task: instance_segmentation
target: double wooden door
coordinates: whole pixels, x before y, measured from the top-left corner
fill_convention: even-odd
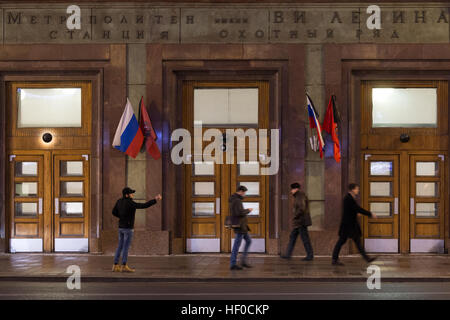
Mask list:
[[[444,221],[446,206],[446,155],[442,153],[405,151],[394,153],[367,153],[363,155],[363,170],[362,201],[363,206],[376,214],[378,219],[364,217],[364,241],[367,252],[399,252],[403,253],[414,252],[437,252],[442,253],[444,249]]]
[[[89,154],[85,153],[57,151],[13,151],[9,155],[7,211],[9,218],[10,242],[10,252],[88,252],[89,199]]]

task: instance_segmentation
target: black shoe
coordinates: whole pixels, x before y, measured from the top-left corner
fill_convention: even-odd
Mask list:
[[[241,267],[246,268],[252,268],[252,266],[245,263],[243,263],[242,262]]]
[[[313,259],[313,257],[306,257],[301,260],[303,261],[312,261]]]
[[[283,259],[290,260],[291,258],[291,256],[283,255],[280,257]]]
[[[367,263],[370,263],[376,260],[378,258],[376,257],[370,257],[366,259]]]
[[[332,260],[332,265],[340,266],[344,266],[344,264],[338,260]]]
[[[237,265],[234,265],[230,267],[230,270],[242,270],[243,268]]]

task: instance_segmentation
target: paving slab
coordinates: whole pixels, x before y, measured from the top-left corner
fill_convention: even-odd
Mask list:
[[[450,281],[450,255],[382,255],[374,262],[369,265],[358,256],[346,256],[341,258],[344,266],[331,266],[331,258],[325,256],[317,257],[311,262],[302,261],[300,257],[294,257],[290,260],[283,260],[279,256],[265,255],[251,255],[249,260],[253,268],[235,271],[229,270],[229,255],[221,254],[195,254],[160,256],[129,256],[129,265],[136,269],[136,273],[115,273],[111,271],[113,257],[104,255],[72,254],[0,254],[0,281],[66,281],[69,275],[67,268],[73,265],[80,267],[81,276],[84,281],[237,281],[247,280],[260,281],[367,281],[369,266],[378,266],[383,281]]]

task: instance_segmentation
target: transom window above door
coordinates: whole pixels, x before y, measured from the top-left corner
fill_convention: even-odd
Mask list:
[[[437,127],[437,115],[438,111],[437,104],[437,88],[393,88],[386,87],[384,88],[372,88],[372,127],[400,127],[404,128],[413,127],[418,127],[433,128]]]
[[[17,88],[18,115],[17,120],[17,128],[67,127],[82,127],[82,101],[81,88]]]
[[[202,125],[210,126],[214,125],[237,126],[241,125],[246,126],[251,126],[258,125],[258,88],[196,88],[194,91],[194,122],[198,124],[201,120]]]

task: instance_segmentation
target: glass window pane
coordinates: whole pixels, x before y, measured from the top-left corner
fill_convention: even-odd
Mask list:
[[[83,202],[61,202],[61,214],[62,216],[71,217],[82,217],[83,215]]]
[[[255,216],[260,215],[259,204],[260,206],[259,202],[243,202],[243,205],[245,209],[249,209],[251,208],[253,209],[252,212],[249,213],[249,216]]]
[[[245,186],[248,190],[246,194],[249,196],[258,196],[260,195],[259,186],[259,182],[239,182],[238,184],[238,188],[240,186]]]
[[[438,214],[438,204],[436,203],[416,203],[416,216],[421,217],[436,217]]]
[[[382,217],[387,217],[391,216],[391,203],[387,202],[371,202],[370,205],[370,211],[376,214],[377,216]]]
[[[194,162],[194,166],[193,164],[194,170],[194,175],[201,176],[205,175],[209,176],[214,175],[214,163],[212,162]]]
[[[370,196],[383,196],[387,197],[391,196],[391,182],[371,182],[370,185]]]
[[[213,182],[194,182],[193,189],[194,196],[214,196],[215,194],[215,183]]]
[[[239,175],[259,175],[260,172],[259,167],[259,162],[254,161],[250,161],[248,162],[240,162],[239,165]]]
[[[81,101],[81,88],[19,88],[17,93],[18,99],[18,117],[17,128],[43,127],[81,127],[82,112]]]
[[[23,182],[21,183],[16,183],[15,186],[15,191],[16,189],[15,196],[18,197],[36,197],[38,193],[38,183],[36,182]]]
[[[38,204],[33,202],[22,202],[20,203],[16,203],[15,206],[15,215],[18,216],[36,216],[38,212]]]
[[[222,88],[216,89],[202,88],[194,89],[194,121],[201,121],[203,125],[220,124],[258,124],[258,88]]]
[[[81,161],[61,161],[61,173],[60,171],[61,176],[83,176],[83,162]]]
[[[37,176],[38,174],[38,163],[36,162],[16,162],[15,165],[15,175],[18,176]]]
[[[83,182],[77,182],[79,181],[73,182],[72,182],[65,181],[61,182],[61,188],[60,190],[61,196],[83,196]]]
[[[392,176],[392,162],[390,161],[371,161],[370,164],[370,175],[375,176]]]
[[[215,214],[214,209],[215,205],[214,202],[195,202],[192,204],[193,208],[193,215],[196,216],[212,216]]]
[[[417,182],[416,185],[416,196],[427,197],[433,197],[437,196],[437,192],[438,188],[437,183],[433,182]]]
[[[437,127],[437,92],[436,88],[372,88],[372,98],[373,106],[372,115],[373,127]]]
[[[438,163],[433,161],[434,162],[416,162],[416,176],[436,176],[438,173]]]

